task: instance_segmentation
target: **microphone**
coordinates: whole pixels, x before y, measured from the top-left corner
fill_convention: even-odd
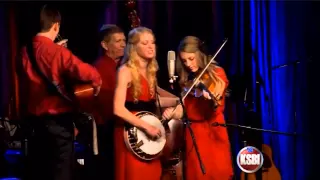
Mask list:
[[[169,81],[171,84],[174,83],[175,79],[176,81],[177,76],[173,75],[175,74],[175,59],[176,61],[175,57],[176,59],[175,51],[168,51],[167,58],[168,71],[169,77]]]

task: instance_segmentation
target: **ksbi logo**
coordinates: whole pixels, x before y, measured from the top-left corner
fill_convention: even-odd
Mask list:
[[[240,150],[237,156],[237,162],[238,166],[243,172],[248,173],[254,173],[258,171],[262,166],[264,161],[262,153],[256,148],[251,146],[247,146]]]

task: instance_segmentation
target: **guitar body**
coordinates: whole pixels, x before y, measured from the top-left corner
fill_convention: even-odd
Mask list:
[[[262,144],[262,151],[265,157],[264,158],[264,163],[262,167],[262,180],[281,180],[281,176],[279,171],[274,164],[272,158],[272,151],[271,147],[265,144]],[[247,178],[245,178],[245,173],[243,172],[241,172],[240,180],[256,180],[257,178],[255,173],[253,173],[247,174]]]

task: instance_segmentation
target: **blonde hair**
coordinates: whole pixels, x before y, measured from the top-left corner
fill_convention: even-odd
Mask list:
[[[181,59],[180,54],[182,52],[191,53],[195,53],[196,58],[198,66],[200,71],[208,64],[211,59],[210,55],[205,54],[204,45],[204,43],[198,38],[194,36],[186,36],[180,43],[177,51],[178,53],[176,65],[177,72],[180,77],[180,79],[179,84],[183,87],[188,80],[188,75],[189,73],[187,69]],[[222,81],[222,79],[218,77],[216,71],[215,73],[215,69],[220,66],[218,66],[216,61],[213,61],[211,65],[208,67],[207,71],[214,84],[215,85],[216,85],[218,81]]]
[[[125,64],[131,71],[132,79],[132,83],[131,81],[130,86],[132,86],[132,91],[133,97],[135,101],[138,101],[138,99],[141,94],[141,78],[139,70],[140,64],[139,66],[140,58],[138,54],[137,55],[136,47],[140,40],[140,36],[144,33],[148,33],[152,34],[154,38],[155,38],[153,33],[151,29],[144,27],[138,27],[131,30],[128,35],[128,41],[125,50],[124,56],[121,64]],[[156,74],[158,70],[158,65],[157,61],[154,56],[154,58],[148,63],[147,70],[147,78],[149,86],[149,90],[152,97],[153,95],[154,97],[157,84],[157,81]]]

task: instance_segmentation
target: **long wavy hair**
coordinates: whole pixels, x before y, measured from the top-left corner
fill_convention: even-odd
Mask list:
[[[136,50],[137,46],[138,42],[139,44],[141,34],[145,33],[149,33],[153,35],[153,36],[155,40],[155,37],[151,29],[144,27],[138,27],[131,30],[128,35],[128,39],[124,54],[124,56],[121,62],[121,65],[126,65],[131,71],[132,79],[132,83],[131,81],[130,86],[132,86],[132,91],[133,97],[135,101],[138,101],[138,99],[141,94],[141,78],[139,70],[141,57],[138,54]],[[157,84],[157,81],[156,74],[158,70],[158,65],[157,61],[154,56],[154,58],[153,59],[149,61],[147,68],[147,78],[149,86],[149,91],[152,97],[153,95],[154,97]]]
[[[202,71],[212,58],[211,56],[206,54],[204,44],[200,39],[194,36],[187,36],[183,39],[182,39],[178,47],[177,52],[178,52],[176,64],[176,69],[178,74],[180,78],[179,83],[183,88],[188,80],[188,76],[190,72],[184,64],[180,56],[181,51],[182,52],[191,53],[195,53],[196,58],[198,66],[199,66],[199,71]],[[216,71],[214,70],[218,67],[219,67],[217,62],[213,61],[211,65],[208,67],[207,71],[214,84],[214,85],[218,83],[218,81],[222,81],[222,79],[218,77]]]

